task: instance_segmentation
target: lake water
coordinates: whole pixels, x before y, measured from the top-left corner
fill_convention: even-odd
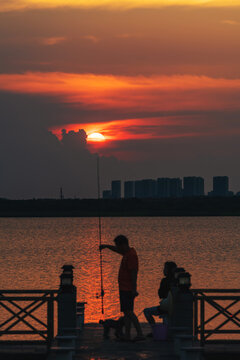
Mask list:
[[[157,292],[162,274],[163,265],[165,261],[173,260],[192,274],[192,288],[239,288],[240,262],[239,258],[240,242],[240,219],[236,217],[164,218],[102,218],[102,233],[103,243],[112,243],[113,238],[120,233],[125,234],[138,252],[140,264],[138,283],[139,296],[136,301],[136,314],[140,313],[144,307],[158,304]],[[61,272],[61,266],[66,263],[74,264],[74,282],[78,289],[78,301],[83,300],[87,302],[86,313],[86,322],[97,322],[101,317],[101,302],[95,295],[100,292],[100,281],[98,239],[98,218],[0,218],[0,250],[1,256],[0,289],[57,289],[59,285],[59,276]],[[120,256],[105,249],[103,253],[104,265],[105,317],[118,317],[119,311],[117,277],[120,260]],[[144,320],[141,314],[140,320]]]

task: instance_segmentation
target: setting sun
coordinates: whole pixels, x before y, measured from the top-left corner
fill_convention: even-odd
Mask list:
[[[87,140],[89,141],[98,142],[104,141],[105,139],[104,135],[103,135],[100,133],[95,132],[93,133],[92,133],[87,136]]]

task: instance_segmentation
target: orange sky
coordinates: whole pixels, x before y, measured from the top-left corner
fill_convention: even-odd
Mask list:
[[[160,128],[162,126],[169,124],[169,119],[159,118],[152,118],[144,119],[130,119],[118,120],[101,123],[90,123],[68,124],[65,126],[65,130],[70,131],[72,130],[76,132],[80,129],[84,129],[88,135],[94,132],[98,132],[104,135],[106,141],[111,141],[118,140],[116,141],[127,140],[135,140],[152,139],[171,138],[179,135],[173,134],[168,134],[168,135],[163,132],[159,134],[154,131],[156,127]],[[54,127],[49,129],[61,139],[61,133],[62,127]],[[106,142],[101,144],[95,144],[99,147],[106,147]],[[193,134],[182,134],[178,136],[193,136]],[[171,122],[172,127],[174,123],[174,118]],[[178,122],[175,118],[175,124]],[[137,129],[139,130],[137,132],[133,131]]]
[[[57,96],[64,102],[78,106],[78,104],[87,108],[93,107],[100,108],[129,108],[140,107],[144,110],[165,110],[198,109],[200,105],[206,109],[216,109],[239,108],[239,103],[232,98],[231,94],[239,91],[240,87],[240,79],[234,79],[212,78],[204,76],[193,76],[185,75],[144,77],[144,76],[128,77],[108,75],[82,74],[56,73],[29,73],[22,74],[0,74],[0,89],[15,92],[30,94]]]
[[[159,76],[143,77],[145,76],[129,77],[106,75],[82,74],[50,73],[27,73],[25,74],[10,74],[0,75],[0,90],[29,94],[57,97],[59,102],[67,104],[71,107],[91,110],[118,111],[120,117],[122,111],[141,112],[163,112],[161,116],[128,119],[120,118],[109,121],[87,122],[69,123],[64,126],[68,131],[83,128],[88,134],[92,132],[100,132],[109,140],[152,139],[179,136],[190,136],[185,132],[178,134],[167,134],[160,131],[156,133],[155,129],[170,123],[170,118],[164,117],[164,112],[213,111],[240,110],[240,102],[236,101],[236,94],[240,95],[240,79],[216,79],[203,76],[173,76],[167,77]],[[186,125],[186,120],[176,118],[171,120],[171,126],[178,125]],[[63,127],[57,125],[49,129],[59,136]],[[192,129],[189,134],[193,135]],[[202,128],[200,123],[198,129]]]
[[[118,8],[122,9],[137,8],[155,7],[172,6],[187,6],[185,5],[192,6],[214,7],[237,6],[240,4],[239,0],[175,0],[100,0],[102,1],[96,0],[40,0],[15,0],[7,1],[3,0],[0,5],[0,9],[4,10],[8,10],[30,8],[41,8],[48,7],[53,8],[61,6],[80,7],[86,8],[101,7]]]
[[[229,6],[229,2],[225,2],[226,7],[179,7],[173,6],[156,9],[150,7],[146,9],[142,8],[122,11],[101,7],[89,9],[56,8],[52,9],[38,9],[0,13],[0,45],[2,50],[1,63],[1,73],[22,73],[27,71],[50,72],[63,72],[81,74],[106,74],[134,76],[139,75],[194,75],[227,78],[233,78],[240,77],[239,63],[240,53],[239,47],[240,25],[239,7],[235,8]],[[141,1],[135,3],[141,5]]]
[[[0,90],[8,92],[35,96],[36,98],[47,97],[52,101],[79,112],[79,116],[68,117],[65,124],[56,117],[52,119],[49,128],[59,135],[63,127],[69,131],[84,128],[87,133],[97,131],[103,132],[108,140],[158,139],[167,137],[186,136],[202,133],[204,120],[194,121],[194,128],[187,129],[183,113],[189,122],[189,112],[239,111],[240,75],[239,61],[240,57],[239,39],[240,35],[240,7],[233,10],[232,5],[240,5],[240,1],[141,1],[103,1],[100,8],[95,5],[100,3],[95,1],[29,1],[11,1],[13,7],[22,4],[33,6],[34,10],[25,11],[0,14],[0,42],[3,54],[13,54],[2,58],[2,72],[0,76]],[[172,128],[182,126],[183,130],[170,133],[162,130],[163,124]],[[79,10],[70,8],[77,5],[79,7],[89,7],[89,10]],[[196,8],[191,6],[176,8],[176,5],[200,5]],[[122,11],[111,8],[120,5],[126,10]],[[40,9],[52,5],[54,10]],[[65,9],[57,8],[62,5],[68,5]],[[157,5],[159,9],[152,9]]]
[[[84,132],[77,132],[81,128],[88,134],[96,131],[104,134],[106,141],[101,144],[87,144],[87,149],[111,157],[132,161],[131,167],[144,159],[144,166],[149,169],[149,176],[155,172],[155,162],[162,164],[164,173],[177,176],[181,169],[199,167],[208,175],[218,163],[221,173],[223,158],[227,169],[234,174],[236,158],[240,156],[238,148],[240,129],[240,46],[240,1],[166,0],[105,0],[101,1],[29,0],[2,0],[0,4],[0,92],[2,143],[6,140],[6,148],[0,152],[10,154],[29,143],[28,154],[38,143],[41,148],[46,148],[47,158],[59,143],[71,157],[65,160],[68,165],[73,157],[69,147],[73,141],[74,152],[84,141]],[[23,135],[13,139],[12,128]],[[61,139],[61,130],[66,128],[65,144]],[[59,137],[50,136],[49,130]],[[20,162],[16,160],[16,168]]]

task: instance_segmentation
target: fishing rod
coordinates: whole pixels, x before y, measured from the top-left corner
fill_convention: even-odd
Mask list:
[[[98,199],[99,213],[98,220],[99,238],[99,246],[103,245],[102,244],[102,227],[101,218],[100,195],[100,164],[99,155],[97,155],[97,181],[98,195]],[[101,292],[100,297],[101,295],[101,300],[102,314],[104,314],[104,298],[103,279],[103,261],[102,252],[99,247],[100,272],[101,286]]]

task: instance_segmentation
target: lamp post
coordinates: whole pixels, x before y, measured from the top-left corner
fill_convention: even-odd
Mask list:
[[[66,334],[70,332],[74,332],[76,328],[76,288],[73,284],[73,271],[74,267],[71,265],[65,265],[62,267],[63,271],[60,276],[60,285],[58,297],[58,335],[62,335]]]
[[[179,267],[175,269],[174,274],[174,286],[177,286],[178,284],[178,278],[180,274],[185,272],[185,269],[181,267]]]
[[[174,275],[174,285],[171,289],[172,297],[172,311],[170,317],[170,327],[174,336],[178,331],[182,332],[186,334],[192,334],[193,318],[193,296],[190,290],[191,282],[191,275],[187,272],[186,272],[184,268],[176,268]]]
[[[72,289],[73,285],[73,271],[74,267],[71,265],[65,265],[62,267],[63,271],[62,274],[60,276],[60,287],[61,291],[64,291]]]
[[[181,291],[188,291],[190,289],[191,285],[191,275],[187,272],[183,272],[185,273],[180,273],[178,277],[178,287],[179,287]]]

